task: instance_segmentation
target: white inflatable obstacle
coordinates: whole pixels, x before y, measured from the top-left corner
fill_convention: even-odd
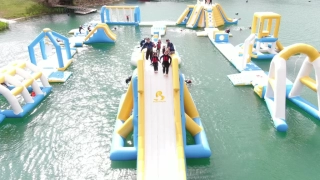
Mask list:
[[[320,99],[320,92],[318,91],[320,87],[320,83],[318,82],[320,78],[320,55],[317,50],[313,47],[309,45],[303,44],[295,44],[287,47],[276,56],[273,59],[270,65],[269,75],[268,80],[268,84],[266,89],[265,98],[267,105],[272,117],[275,126],[278,131],[287,131],[287,125],[285,119],[285,113],[286,97],[291,101],[302,109],[316,118],[320,120],[320,113],[319,109]],[[286,61],[293,55],[298,53],[303,53],[307,55],[307,56],[303,63],[298,75],[293,84],[288,84],[286,77]],[[300,96],[301,95],[301,91],[304,86],[307,87],[316,92],[317,97],[318,107]],[[310,73],[314,68],[315,74],[315,79],[311,78]]]
[[[42,73],[38,67],[29,62],[18,62],[10,65],[0,70],[0,92],[5,98],[8,102],[10,106],[10,109],[0,109],[1,118],[7,117],[16,118],[25,116],[29,112],[35,108],[50,92],[52,87],[50,86],[46,76]],[[20,106],[19,100],[20,96],[24,102],[24,106]],[[31,94],[28,92],[31,91]]]

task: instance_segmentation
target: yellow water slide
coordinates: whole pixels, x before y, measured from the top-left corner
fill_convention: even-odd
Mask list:
[[[196,5],[193,10],[192,13],[193,14],[191,14],[186,26],[190,28],[194,28],[196,24],[198,19],[199,19],[199,17],[201,14],[203,7],[202,5]]]
[[[232,22],[233,22],[233,19],[227,17],[227,16],[223,9],[219,3],[216,3],[215,5],[218,9],[223,17],[224,17],[225,21]]]
[[[181,15],[178,19],[176,23],[177,24],[181,24],[184,20],[185,18],[188,14],[190,10],[190,6],[188,6]],[[192,7],[194,7],[193,5]]]
[[[198,27],[205,27],[205,12],[206,11],[202,10],[198,21]]]
[[[217,4],[216,3],[213,7],[212,12],[213,10],[213,21],[215,21],[215,25],[216,27],[221,26],[223,26],[225,21],[224,20],[220,12]]]

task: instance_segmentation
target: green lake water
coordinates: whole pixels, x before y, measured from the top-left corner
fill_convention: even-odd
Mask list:
[[[136,162],[115,163],[110,161],[109,157],[112,134],[120,98],[127,88],[124,81],[132,72],[130,60],[133,47],[144,37],[150,35],[150,27],[116,26],[117,43],[113,44],[99,44],[86,46],[86,49],[75,55],[74,62],[68,70],[74,73],[66,83],[52,84],[54,91],[31,113],[23,119],[6,119],[0,126],[0,180],[58,179],[93,180],[98,179],[119,180],[136,178]],[[211,158],[198,160],[187,160],[187,178],[203,180],[284,180],[320,180],[320,127],[320,122],[293,104],[287,101],[286,117],[289,128],[287,133],[277,133],[271,122],[271,117],[264,101],[255,94],[252,87],[234,87],[226,76],[238,72],[219,52],[211,43],[207,37],[197,37],[195,32],[202,29],[188,29],[181,26],[168,28],[165,37],[171,39],[182,58],[181,72],[194,82],[189,88],[200,114],[212,153]],[[241,17],[238,25],[230,26],[233,37],[229,40],[235,45],[241,43],[249,36],[253,13],[260,11],[272,11],[282,15],[279,38],[285,47],[294,43],[306,43],[320,49],[319,13],[320,1],[294,0],[249,0],[249,4],[242,0],[234,0],[224,1],[213,1],[220,3],[230,18]],[[33,18],[10,25],[10,30],[0,33],[0,68],[14,60],[28,60],[28,46],[45,27],[67,36],[69,31],[87,22],[100,19],[100,13],[85,16],[60,14]],[[195,4],[195,1],[160,2],[143,2],[127,1],[121,4],[140,6],[142,21],[163,20],[176,21],[187,5]],[[293,82],[305,57],[297,55],[288,61],[287,73],[290,80]],[[302,93],[309,101],[316,103],[315,93],[306,89]],[[270,61],[255,61],[263,70],[268,71]],[[0,107],[7,106],[6,102],[2,97]]]

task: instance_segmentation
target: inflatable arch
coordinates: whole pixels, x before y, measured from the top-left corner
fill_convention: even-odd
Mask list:
[[[100,14],[102,23],[112,24],[125,25],[138,25],[141,21],[140,12],[140,8],[137,6],[102,6]]]
[[[31,61],[34,65],[38,65],[35,57],[34,48],[40,42],[40,46],[43,60],[47,60],[48,56],[47,58],[45,43],[44,41],[45,37],[48,37],[56,49],[56,52],[58,61],[58,65],[57,69],[63,71],[70,65],[72,61],[71,59],[72,57],[68,38],[57,33],[48,28],[45,28],[38,36],[28,47],[29,55]],[[58,42],[57,43],[57,38],[62,39],[60,40],[64,41],[65,47],[65,51],[67,60],[63,59],[62,49]]]
[[[285,120],[285,102],[286,96],[291,101],[310,114],[319,120],[320,118],[319,106],[320,102],[320,94],[318,90],[320,89],[320,83],[318,82],[320,79],[320,56],[317,50],[313,47],[309,45],[305,44],[295,44],[286,48],[273,58],[270,67],[267,87],[265,97],[266,102],[274,123],[275,128],[279,131],[286,131],[288,127]],[[286,87],[286,61],[293,55],[298,53],[302,53],[307,55],[307,56],[302,65],[296,79],[292,85]],[[317,107],[301,97],[300,95],[303,85],[311,89],[317,93],[317,97],[318,107]],[[309,75],[313,68],[315,71],[316,80],[312,79]]]
[[[3,95],[10,105],[12,109],[0,109],[0,123],[5,117],[16,118],[23,117],[32,110],[50,93],[52,88],[49,84],[47,78],[43,74],[38,67],[29,62],[19,62],[7,67],[0,70],[0,94]],[[21,95],[25,103],[25,104],[22,108],[17,97]],[[34,95],[30,95],[28,89],[33,91]],[[41,88],[37,81],[35,80],[40,80],[41,84]]]

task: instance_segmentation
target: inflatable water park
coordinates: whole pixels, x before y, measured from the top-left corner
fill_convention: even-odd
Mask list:
[[[159,67],[159,72],[148,62],[146,50],[140,44],[133,47],[130,64],[136,67],[131,76],[126,93],[122,95],[119,104],[117,116],[115,120],[111,144],[110,159],[114,161],[123,161],[136,160],[137,168],[137,179],[187,179],[187,168],[186,159],[209,158],[212,154],[195,101],[189,91],[184,74],[179,70],[182,60],[175,46],[174,51],[170,52],[168,44],[161,41],[168,33],[167,26],[172,26],[172,23],[160,22],[141,22],[140,8],[136,6],[102,6],[100,14],[101,22],[91,22],[69,32],[73,36],[68,38],[48,28],[44,29],[28,46],[29,60],[14,62],[0,70],[0,93],[8,101],[8,108],[0,110],[0,122],[6,118],[16,118],[23,117],[38,106],[48,95],[52,88],[49,83],[58,82],[66,82],[72,73],[65,70],[71,65],[77,49],[89,44],[100,43],[111,43],[116,45],[117,36],[107,25],[150,25],[150,36],[147,40],[154,44],[152,51],[159,57],[169,54],[171,60],[167,76],[163,67]],[[240,73],[227,75],[234,86],[252,85],[254,91],[260,98],[264,99],[272,119],[273,125],[277,131],[284,132],[288,130],[285,111],[286,107],[286,98],[315,118],[320,119],[319,105],[320,101],[320,83],[316,82],[320,79],[320,55],[317,49],[307,44],[298,43],[285,47],[280,43],[279,34],[281,15],[274,12],[254,12],[250,33],[243,43],[236,45],[231,44],[229,40],[230,34],[217,28],[229,24],[237,25],[238,19],[229,19],[221,5],[217,3],[209,4],[199,1],[196,5],[189,5],[174,24],[178,26],[184,25],[188,28],[203,28],[203,34],[209,38],[213,45]],[[286,64],[290,57],[301,52],[307,55],[294,82],[287,79],[286,73],[287,69]],[[316,92],[318,106],[301,97],[302,87],[306,87]],[[258,66],[253,61],[270,60],[269,72],[265,72]],[[187,144],[187,138],[188,134],[192,136],[194,144]],[[132,137],[134,143],[130,146],[125,142]],[[160,42],[161,49],[158,53],[155,45]],[[314,68],[315,78],[309,77]],[[38,43],[40,47],[40,52],[35,48]]]

